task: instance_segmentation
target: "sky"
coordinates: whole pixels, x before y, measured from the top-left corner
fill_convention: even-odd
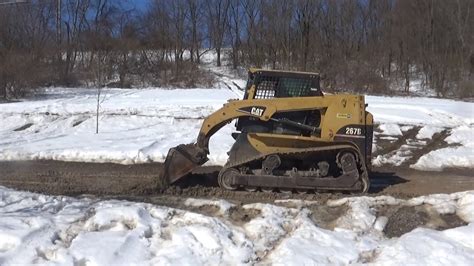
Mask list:
[[[135,8],[141,11],[145,11],[148,5],[152,0],[125,0],[124,6],[128,9],[129,8]]]

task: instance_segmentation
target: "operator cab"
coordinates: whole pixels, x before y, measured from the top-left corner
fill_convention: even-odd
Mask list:
[[[245,92],[244,99],[268,99],[275,98],[298,97],[305,97],[324,96],[320,88],[320,79],[319,74],[307,72],[287,72],[267,70],[251,69],[248,74],[248,79]]]
[[[250,69],[248,75],[248,79],[243,100],[250,99],[268,99],[281,98],[304,97],[314,97],[323,96],[320,86],[320,77],[318,73],[302,72],[295,72],[254,69]],[[248,133],[253,132],[298,135],[309,135],[311,132],[306,132],[300,128],[297,128],[270,121],[264,122],[252,117],[242,117],[237,120],[235,128],[243,133]],[[320,110],[311,110],[275,113],[274,118],[279,119],[285,118],[295,122],[316,127],[319,127],[321,117]]]

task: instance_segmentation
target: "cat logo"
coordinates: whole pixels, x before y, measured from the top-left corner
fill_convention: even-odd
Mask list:
[[[259,116],[259,117],[263,115],[264,109],[262,108],[256,107],[252,107],[250,112],[252,115]]]
[[[247,106],[249,107],[244,107],[237,110],[238,111],[244,113],[249,114],[256,117],[262,117],[266,109],[266,107],[262,106]]]

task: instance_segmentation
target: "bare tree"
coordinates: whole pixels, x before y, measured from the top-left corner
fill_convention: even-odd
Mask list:
[[[296,11],[296,18],[299,28],[300,38],[300,53],[301,69],[305,71],[307,70],[308,62],[310,54],[310,45],[312,37],[314,22],[318,13],[318,7],[315,1],[309,0],[302,0],[297,4]]]
[[[221,66],[221,53],[225,38],[225,33],[227,32],[228,18],[228,12],[230,5],[230,0],[206,0],[207,8],[207,15],[209,23],[210,39],[216,52],[217,56],[217,66]]]
[[[241,45],[241,36],[243,16],[243,11],[241,6],[239,0],[231,0],[230,4],[228,26],[231,43],[232,49],[231,55],[232,57],[232,65],[235,70],[240,64],[240,54],[239,56]]]
[[[202,46],[202,30],[203,26],[202,22],[203,12],[203,5],[202,1],[194,0],[187,0],[188,4],[189,26],[191,34],[190,49],[190,58],[191,62],[195,62],[199,64],[200,62],[201,54],[199,50]]]

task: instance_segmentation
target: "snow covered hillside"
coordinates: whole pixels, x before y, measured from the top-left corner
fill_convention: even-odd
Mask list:
[[[451,194],[441,194],[403,200],[386,196],[372,197],[353,197],[330,201],[326,204],[296,200],[279,200],[271,204],[256,203],[239,206],[223,200],[206,200],[188,199],[184,201],[185,210],[147,204],[113,200],[105,201],[88,198],[75,198],[43,195],[0,188],[0,265],[24,265],[28,264],[57,265],[242,265],[250,264],[305,265],[344,265],[352,263],[368,263],[374,265],[471,265],[474,260],[474,191]],[[380,214],[386,206],[397,206],[401,208],[424,208],[430,219],[424,228],[417,228],[398,237],[389,238],[382,232],[391,222],[388,217]],[[464,221],[466,225],[439,231],[431,229],[442,222],[442,215],[455,215]],[[207,207],[215,210],[209,214],[194,212],[192,207]],[[326,209],[343,210],[329,222],[328,213],[321,210]],[[238,218],[239,211],[243,219]]]
[[[227,99],[240,97],[229,90],[198,89],[168,90],[157,89],[131,90],[112,89],[105,91],[106,98],[102,104],[99,128],[100,133],[95,135],[95,125],[96,91],[86,89],[55,89],[45,92],[56,97],[43,100],[4,104],[1,105],[0,118],[0,160],[37,159],[49,159],[70,161],[134,163],[164,160],[168,149],[181,143],[187,143],[195,140],[203,118],[220,107]],[[226,161],[225,151],[231,146],[230,126],[216,136],[211,146],[214,151],[210,162],[219,163]]]
[[[160,89],[154,88],[137,90],[117,89],[104,89],[105,99],[101,106],[99,134],[95,134],[95,119],[96,97],[95,90],[77,88],[73,89],[49,89],[44,92],[42,99],[0,104],[0,160],[51,159],[69,161],[102,162],[113,162],[128,164],[156,161],[163,161],[169,148],[181,143],[189,143],[195,140],[203,118],[219,108],[229,99],[242,97],[241,92],[222,86],[215,89]],[[374,152],[383,151],[374,160],[375,165],[398,165],[409,162],[417,151],[422,149],[435,133],[443,132],[447,135],[444,141],[450,145],[433,151],[428,150],[419,154],[419,160],[413,162],[412,167],[419,169],[440,170],[446,167],[463,167],[474,168],[474,140],[473,135],[474,113],[474,104],[442,99],[367,96],[368,108],[374,115],[377,125]],[[224,164],[227,158],[227,152],[233,142],[230,134],[233,130],[233,122],[213,136],[210,146],[211,152],[209,164]],[[416,136],[403,142],[400,148],[385,151],[380,148],[379,142],[393,142],[415,127],[421,128]]]

